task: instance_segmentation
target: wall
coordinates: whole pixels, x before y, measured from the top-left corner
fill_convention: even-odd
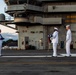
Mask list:
[[[72,40],[73,48],[76,48],[76,24],[71,24],[72,36]]]
[[[19,34],[19,48],[24,49],[25,49],[25,37],[29,37],[29,45],[37,46],[35,47],[38,49],[43,49],[42,40],[43,42],[43,27],[41,26],[27,26],[29,27],[23,26],[18,26]],[[21,43],[24,41],[24,44]]]

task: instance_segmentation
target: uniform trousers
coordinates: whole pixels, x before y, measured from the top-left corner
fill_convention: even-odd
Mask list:
[[[0,55],[1,57],[1,52],[2,44],[2,40],[0,40]]]
[[[57,43],[53,43],[53,56],[57,56]]]
[[[71,42],[69,41],[70,42],[66,42],[66,53],[67,55],[65,56],[70,56],[71,55],[70,50],[70,46]]]

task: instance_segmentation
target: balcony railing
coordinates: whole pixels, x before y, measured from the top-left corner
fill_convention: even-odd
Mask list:
[[[45,25],[54,24],[62,24],[62,18],[43,18],[43,25],[44,25],[47,24]]]
[[[51,5],[47,6],[47,10],[49,10],[45,12],[76,12],[76,5],[54,5],[50,6]]]
[[[28,23],[26,22],[33,23],[34,23],[46,25],[50,25],[53,24],[51,25],[56,24],[62,24],[62,18],[43,18],[39,16],[32,16],[31,18],[31,15],[29,19],[25,18],[15,18],[14,22],[24,22]]]
[[[27,4],[25,4],[25,9],[27,10],[38,11],[42,12],[43,10],[43,8],[38,6]]]
[[[43,20],[42,21],[42,17],[36,16],[34,18],[34,23],[38,23],[42,24]]]
[[[7,10],[6,11],[10,12],[11,11],[15,11],[24,10],[24,4],[20,5],[11,5],[7,6]]]
[[[19,11],[23,10],[23,11],[27,10],[38,11],[40,12],[43,11],[42,7],[37,6],[28,4],[21,4],[17,5],[10,5],[8,6],[6,11],[10,12],[11,11]]]

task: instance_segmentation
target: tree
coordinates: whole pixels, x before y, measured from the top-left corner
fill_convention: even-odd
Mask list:
[[[10,46],[17,46],[18,40],[8,39],[10,40],[4,41],[3,40],[2,46],[7,46],[5,45]]]

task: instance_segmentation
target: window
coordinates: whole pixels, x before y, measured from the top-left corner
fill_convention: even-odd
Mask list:
[[[31,31],[31,33],[35,33],[35,31]]]

